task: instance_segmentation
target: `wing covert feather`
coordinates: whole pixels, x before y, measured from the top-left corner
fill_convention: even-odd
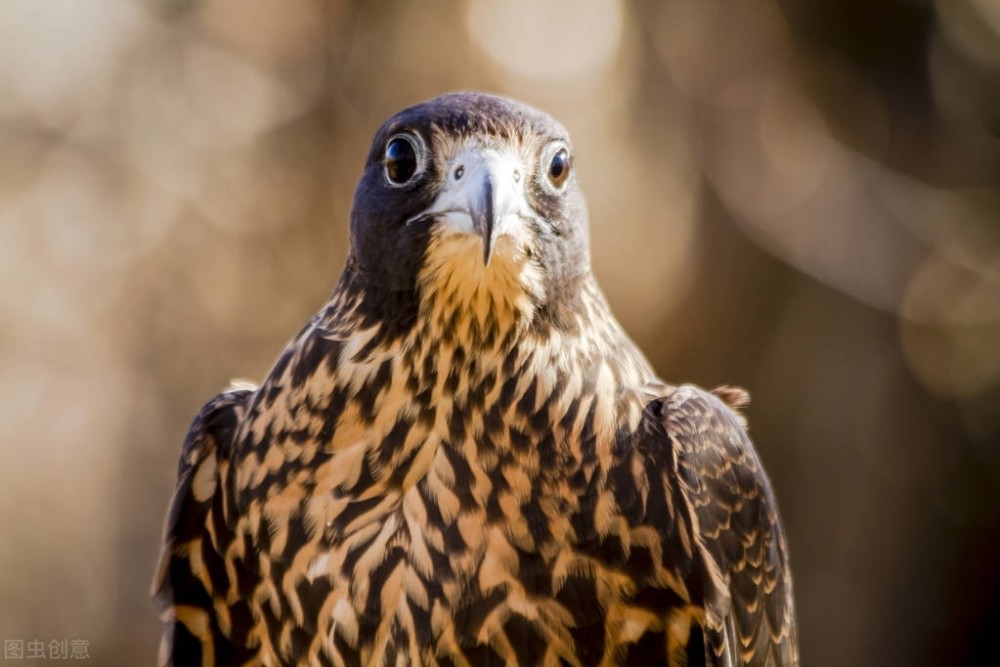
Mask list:
[[[693,386],[680,386],[647,407],[647,418],[656,422],[648,437],[665,440],[659,444],[673,448],[675,475],[692,534],[692,540],[702,557],[703,597],[706,665],[755,665],[781,667],[798,664],[792,588],[786,540],[770,482],[745,431],[743,419],[728,406],[741,407],[748,401],[744,391],[724,387],[713,394]]]
[[[185,439],[178,469],[178,478],[165,523],[162,549],[152,589],[154,603],[162,619],[168,623],[160,649],[160,665],[231,665],[252,664],[256,651],[247,647],[246,624],[238,622],[242,614],[249,613],[244,602],[227,603],[229,580],[224,553],[225,544],[232,541],[232,535],[223,517],[220,469],[226,466],[235,433],[244,415],[248,398],[253,392],[245,388],[225,392],[210,400],[197,415]]]

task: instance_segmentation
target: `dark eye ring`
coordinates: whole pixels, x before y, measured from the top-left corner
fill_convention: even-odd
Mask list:
[[[423,148],[422,143],[411,133],[401,133],[390,138],[386,145],[384,156],[384,165],[386,177],[390,184],[394,186],[403,186],[411,182],[420,171],[422,166]]]
[[[550,159],[547,171],[547,175],[550,182],[554,188],[559,189],[564,185],[568,178],[571,168],[571,159],[567,148],[563,147],[555,152]]]

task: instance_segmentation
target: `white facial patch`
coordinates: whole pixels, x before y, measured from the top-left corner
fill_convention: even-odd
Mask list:
[[[524,243],[530,237],[525,226],[530,219],[537,217],[526,200],[525,189],[527,171],[521,157],[511,152],[490,147],[466,146],[450,161],[441,191],[431,207],[420,215],[435,215],[442,223],[442,230],[479,235],[484,231],[477,227],[473,214],[483,211],[487,205],[492,207],[493,226],[492,234],[494,243],[504,236],[510,236]],[[488,204],[484,199],[488,196],[493,200]]]
[[[481,323],[490,318],[499,323],[512,323],[532,314],[535,302],[543,296],[544,284],[541,267],[532,257],[536,240],[532,227],[539,217],[528,202],[525,187],[529,174],[520,156],[513,152],[470,144],[460,149],[448,163],[440,193],[432,205],[417,217],[435,216],[436,223],[420,278],[422,288],[438,297],[433,300],[436,308],[455,309],[471,316],[471,321]],[[484,243],[491,243],[488,258],[484,256]]]

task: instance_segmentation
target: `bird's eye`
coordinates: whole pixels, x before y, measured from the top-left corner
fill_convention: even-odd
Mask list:
[[[418,171],[420,166],[420,158],[421,150],[415,138],[407,133],[393,136],[386,145],[384,161],[386,175],[390,183],[397,186],[407,185]]]
[[[551,184],[557,189],[562,187],[570,174],[571,162],[567,148],[560,148],[551,158],[548,168],[548,177]]]

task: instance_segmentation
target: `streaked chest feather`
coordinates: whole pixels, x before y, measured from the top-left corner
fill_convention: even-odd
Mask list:
[[[622,435],[634,429],[650,396],[638,390],[652,375],[640,356],[609,364],[607,332],[597,332],[597,339],[552,335],[507,350],[501,330],[486,347],[473,350],[438,328],[441,320],[426,318],[429,327],[390,345],[368,349],[374,329],[345,341],[306,334],[286,366],[271,378],[286,391],[269,393],[265,384],[243,435],[246,454],[235,470],[235,497],[244,518],[236,529],[259,548],[261,583],[253,598],[262,618],[257,630],[265,659],[313,661],[324,655],[351,664],[414,664],[446,658],[456,664],[524,663],[523,650],[540,650],[529,662],[575,664],[588,619],[580,604],[623,616],[616,625],[590,619],[603,635],[609,626],[622,636],[660,627],[661,620],[618,604],[631,584],[601,560],[597,538],[614,533],[626,554],[633,543],[653,552],[660,547],[656,532],[629,525],[605,482]],[[631,483],[643,493],[645,471],[636,470]],[[612,655],[614,638],[601,637],[602,650]],[[300,366],[312,357],[323,357],[306,373]],[[682,590],[663,570],[664,586]],[[510,634],[533,633],[533,642]]]

